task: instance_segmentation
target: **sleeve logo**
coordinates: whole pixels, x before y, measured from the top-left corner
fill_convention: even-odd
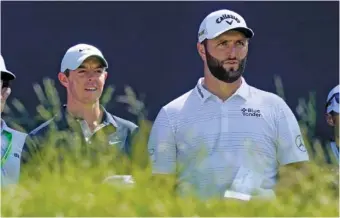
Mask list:
[[[300,151],[305,152],[307,151],[305,145],[303,143],[301,135],[298,135],[295,140],[295,143],[297,147]]]

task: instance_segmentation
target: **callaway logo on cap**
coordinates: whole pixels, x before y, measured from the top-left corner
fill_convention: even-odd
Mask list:
[[[202,22],[199,29],[198,36],[198,40],[201,44],[205,39],[212,39],[227,31],[232,30],[236,30],[241,32],[244,33],[247,38],[251,38],[254,36],[254,32],[249,28],[248,28],[244,19],[244,18],[235,12],[229,10],[223,9],[224,10],[219,10],[211,13],[207,16],[205,18]]]
[[[61,65],[60,72],[64,72],[68,69],[69,70],[74,70],[78,68],[84,61],[86,59],[91,56],[96,56],[102,60],[106,69],[108,66],[108,64],[101,51],[97,48],[91,45],[85,44],[78,44],[68,49],[65,54],[62,60]]]

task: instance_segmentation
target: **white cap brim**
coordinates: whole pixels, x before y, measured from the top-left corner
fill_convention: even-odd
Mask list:
[[[237,27],[229,29],[225,30],[222,30],[218,32],[213,35],[205,37],[207,38],[205,39],[212,39],[217,37],[226,32],[234,30],[234,31],[238,31],[244,34],[246,38],[252,38],[254,36],[254,32],[249,28],[243,27]],[[203,40],[201,42],[205,40],[203,38]]]
[[[77,64],[72,67],[72,69],[68,68],[70,70],[76,70],[87,58],[92,57],[96,57],[100,59],[104,64],[104,68],[105,66],[107,69],[108,65],[108,64],[105,58],[97,54],[93,54],[89,53],[90,54],[86,54],[82,56],[77,60]]]

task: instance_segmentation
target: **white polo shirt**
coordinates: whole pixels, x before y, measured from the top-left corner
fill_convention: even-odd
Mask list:
[[[243,78],[241,87],[229,98],[224,102],[204,88],[202,84],[203,78],[200,78],[195,88],[169,103],[160,110],[152,128],[148,145],[153,164],[153,174],[177,174],[180,192],[192,190],[201,197],[223,196],[224,191],[230,187],[241,168],[250,170],[264,177],[260,185],[264,189],[272,189],[275,185],[279,165],[310,160],[304,144],[296,118],[286,103],[277,95],[257,89],[248,85]]]
[[[12,147],[11,149],[7,160],[1,168],[1,187],[4,187],[11,184],[15,184],[18,182],[20,173],[20,168],[22,148],[23,148],[27,134],[17,131],[13,129],[9,128],[3,120],[1,120],[1,157],[2,159],[4,155],[8,146],[9,142],[6,136],[5,137],[4,131],[6,131],[12,134]]]

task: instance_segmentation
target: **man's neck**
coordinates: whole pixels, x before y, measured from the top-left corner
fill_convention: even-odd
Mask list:
[[[239,79],[232,83],[226,83],[219,80],[210,75],[211,76],[205,76],[204,79],[203,84],[205,88],[213,94],[215,95],[223,101],[225,101],[234,94],[241,85],[242,83],[242,81],[241,76]]]
[[[67,104],[67,110],[71,115],[75,117],[80,118],[86,121],[88,125],[92,132],[99,124],[100,124],[103,116],[103,111],[101,107],[100,106],[99,101],[94,104],[82,104],[74,102],[68,101]]]

